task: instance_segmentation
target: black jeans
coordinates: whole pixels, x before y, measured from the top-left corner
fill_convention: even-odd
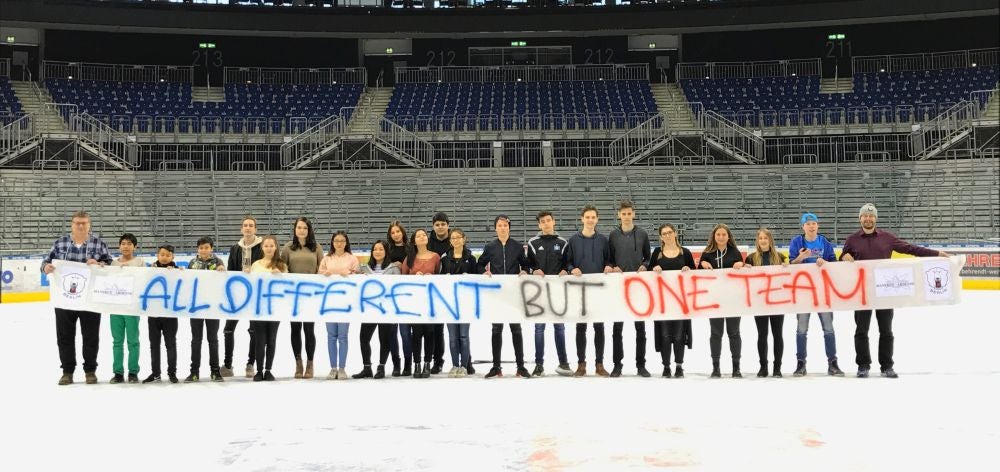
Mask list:
[[[718,363],[721,356],[721,340],[724,329],[728,335],[730,347],[731,356],[734,363],[740,361],[742,344],[740,332],[740,317],[727,317],[725,318],[714,318],[710,319],[710,347],[713,363]]]
[[[509,325],[512,336],[516,364],[519,368],[524,366],[523,334],[520,323],[510,323]],[[493,367],[500,367],[502,352],[502,343],[503,323],[492,323],[492,329],[491,338],[493,362]]]
[[[377,328],[380,345],[379,347],[379,365],[384,365],[391,355],[392,361],[394,366],[400,366],[400,358],[396,336],[397,325],[386,323],[362,323],[360,331],[360,341],[362,357],[364,366],[371,366],[371,340]]]
[[[784,315],[768,315],[764,316],[755,316],[755,321],[757,329],[757,346],[759,358],[761,365],[767,364],[768,344],[767,339],[769,326],[774,340],[774,352],[773,357],[775,365],[780,365],[782,361],[782,357],[784,347],[782,331]]]
[[[646,339],[645,322],[639,321],[634,322],[636,334],[636,367],[644,367],[645,363],[646,343]],[[623,340],[623,330],[624,322],[613,322],[613,361],[615,365],[621,365],[624,357]]]
[[[595,363],[603,363],[603,356],[605,345],[604,323],[593,323],[594,332],[595,354]],[[576,346],[578,361],[580,363],[586,362],[586,339],[587,323],[576,323]]]
[[[431,324],[410,324],[412,332],[411,340],[412,356],[413,362],[417,364],[421,363],[421,348],[423,348],[423,362],[427,363],[431,363],[435,347],[435,340],[434,331],[435,325]]]
[[[269,321],[251,321],[251,329],[254,331],[256,368],[258,372],[267,371],[272,369],[275,351],[279,322]]]
[[[314,322],[291,322],[291,344],[295,360],[301,360],[302,340],[302,332],[304,327],[305,347],[307,360],[312,361],[314,357],[316,345],[316,339],[314,329]]]
[[[161,336],[167,352],[167,371],[168,375],[176,375],[177,360],[176,337],[178,329],[178,318],[152,317],[148,317],[147,321],[148,327],[148,336],[150,344],[151,362],[151,373],[156,376],[161,375],[161,353],[160,349],[161,341]]]
[[[893,309],[880,309],[875,311],[879,332],[878,360],[882,371],[893,367],[893,351],[894,337],[892,331],[892,321],[894,313]],[[859,310],[855,312],[856,331],[854,336],[856,353],[856,362],[859,367],[870,367],[872,361],[870,350],[868,333],[871,321],[872,310]]]
[[[433,324],[435,342],[434,357],[434,364],[443,365],[444,361],[444,353],[446,345],[444,335],[445,328],[444,324]]]
[[[62,371],[66,374],[72,374],[77,364],[76,357],[76,324],[78,319],[83,342],[82,350],[84,372],[91,373],[95,372],[97,367],[97,359],[99,348],[99,335],[101,314],[93,312],[70,310],[55,308],[57,341]]]
[[[664,367],[669,367],[671,360],[671,353],[673,353],[676,364],[683,364],[684,358],[684,352],[686,347],[684,341],[685,323],[691,323],[691,320],[671,320],[667,321],[655,321],[654,324],[659,324],[659,327],[653,330],[658,332],[661,340],[660,348],[661,360]]]
[[[227,320],[223,330],[225,346],[224,363],[226,367],[231,369],[235,344],[234,333],[239,320]],[[251,321],[248,330],[250,337],[248,352],[248,359],[247,364],[251,365],[255,363],[255,353],[256,351],[254,333],[254,322]]]
[[[202,340],[204,335],[203,330],[207,330],[207,334],[209,350],[209,366],[212,371],[219,369],[218,334],[220,321],[213,319],[191,319],[190,323],[192,332],[191,349],[191,373],[198,373],[200,368]]]

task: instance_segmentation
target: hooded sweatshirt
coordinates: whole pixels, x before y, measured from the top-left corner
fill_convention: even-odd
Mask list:
[[[611,265],[609,239],[598,232],[588,237],[579,232],[568,239],[568,248],[566,254],[566,270],[571,271],[577,267],[584,273],[603,273],[605,266]]]
[[[231,247],[228,259],[227,270],[236,271],[249,271],[252,264],[258,260],[263,258],[263,253],[260,245],[263,239],[262,237],[256,236],[253,242],[246,246],[242,238],[235,244]]]
[[[640,267],[649,268],[651,252],[649,238],[645,230],[636,226],[628,232],[622,230],[621,226],[617,226],[609,235],[609,240],[611,259],[611,265],[618,267],[625,272],[636,272]]]

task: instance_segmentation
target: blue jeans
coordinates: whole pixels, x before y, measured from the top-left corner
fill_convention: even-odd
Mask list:
[[[824,336],[825,348],[828,361],[837,361],[835,339],[835,335],[832,323],[833,312],[818,312]],[[810,313],[801,313],[797,315],[797,333],[796,337],[797,351],[797,360],[801,361],[805,361],[807,356],[807,333],[810,316]]]
[[[449,345],[452,362],[453,367],[467,367],[471,362],[471,356],[469,338],[469,333],[470,325],[467,323],[449,323],[447,327],[449,335]]]
[[[412,331],[409,324],[399,323],[398,326],[400,342],[400,348],[403,354],[404,366],[408,366],[411,365],[412,359]]]
[[[561,323],[554,323],[555,341],[557,355],[560,364],[568,364],[565,342],[565,325]],[[535,347],[535,364],[544,364],[544,336],[546,324],[539,323],[535,325],[535,335],[534,339]]]
[[[331,368],[335,368],[344,369],[346,365],[346,360],[348,349],[348,337],[349,323],[344,322],[342,323],[326,323],[328,338],[328,346]]]

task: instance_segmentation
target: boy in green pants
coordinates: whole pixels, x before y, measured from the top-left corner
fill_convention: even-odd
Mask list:
[[[109,383],[116,384],[125,382],[123,365],[124,349],[123,345],[127,338],[128,350],[128,383],[138,383],[139,359],[139,317],[131,315],[121,315],[111,314],[110,319],[110,324],[113,341],[113,368],[114,376]],[[119,240],[119,248],[121,252],[121,257],[112,262],[112,266],[127,267],[144,267],[145,265],[141,259],[135,257],[134,253],[137,246],[137,239],[132,233],[124,233]]]

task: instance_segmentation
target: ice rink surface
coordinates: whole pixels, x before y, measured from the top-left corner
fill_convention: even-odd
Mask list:
[[[0,304],[0,352],[4,405],[2,436],[4,470],[255,470],[422,471],[564,470],[607,471],[661,469],[728,471],[832,471],[997,470],[995,457],[1000,441],[1000,292],[966,291],[961,306],[897,309],[894,322],[897,379],[872,378],[855,379],[853,313],[835,313],[838,354],[846,378],[828,378],[819,321],[814,315],[809,330],[809,376],[795,379],[795,315],[785,317],[783,379],[757,379],[756,329],[751,317],[742,320],[744,379],[731,379],[728,343],[723,339],[723,379],[709,379],[708,321],[694,321],[694,348],[686,352],[684,380],[659,378],[662,367],[650,340],[646,358],[652,378],[635,377],[633,327],[625,325],[625,376],[618,379],[557,377],[551,326],[546,333],[546,377],[516,379],[513,363],[505,363],[502,379],[483,380],[489,364],[477,364],[477,377],[327,381],[326,328],[317,325],[316,380],[294,380],[288,323],[281,324],[274,372],[279,381],[256,383],[238,376],[220,384],[207,381],[208,367],[203,364],[198,384],[111,385],[111,340],[107,316],[102,316],[99,385],[84,385],[80,366],[73,386],[56,386],[60,373],[53,312],[47,303]],[[480,361],[490,360],[489,325],[472,326],[472,356]],[[178,376],[189,373],[190,326],[182,321],[178,336]],[[357,326],[351,326],[348,373],[361,369]],[[248,344],[245,321],[238,328],[236,356],[239,375]],[[142,379],[150,372],[145,320],[140,325]],[[523,324],[529,371],[533,365],[533,326]],[[569,360],[575,367],[574,326],[567,326]],[[611,369],[611,326],[606,327],[605,367]],[[513,360],[509,330],[504,329],[504,360]],[[592,330],[588,330],[588,369],[593,372]],[[877,358],[877,326],[872,319],[871,344]]]

